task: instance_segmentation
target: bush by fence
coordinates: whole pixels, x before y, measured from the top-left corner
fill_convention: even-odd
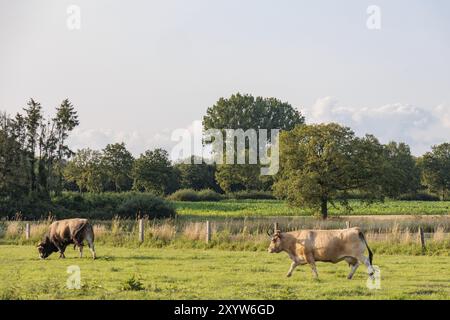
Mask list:
[[[175,209],[166,201],[158,197],[154,196],[150,194],[141,194],[137,193],[135,194],[131,194],[123,198],[123,200],[120,204],[116,209],[118,216],[123,217],[130,217],[138,215],[142,217],[157,218],[157,219],[164,218],[171,218],[175,217]]]

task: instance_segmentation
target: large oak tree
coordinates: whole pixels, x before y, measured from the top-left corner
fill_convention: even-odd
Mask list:
[[[244,131],[255,129],[259,135],[258,129],[267,129],[269,133],[271,129],[288,130],[293,129],[296,125],[305,123],[304,116],[296,109],[288,103],[275,98],[254,97],[248,94],[242,94],[238,93],[232,95],[228,98],[221,98],[212,106],[208,108],[206,114],[203,119],[203,126],[204,130],[213,129],[218,129],[223,130],[223,135],[225,143],[225,129],[241,129]],[[225,192],[256,189],[267,188],[267,184],[272,180],[260,176],[259,165],[239,164],[225,164],[217,166],[216,177],[217,182]],[[270,142],[270,133],[266,139]]]
[[[382,174],[384,163],[383,148],[376,138],[369,135],[362,138],[356,137],[353,131],[348,128],[333,123],[331,124],[309,125],[300,125],[290,131],[281,133],[280,140],[280,158],[281,171],[274,186],[274,190],[276,195],[289,201],[292,205],[309,207],[318,211],[325,220],[328,215],[328,207],[329,203],[333,204],[338,201],[349,208],[350,191],[358,190],[365,194],[366,201],[374,201],[382,198],[382,182],[380,178]]]

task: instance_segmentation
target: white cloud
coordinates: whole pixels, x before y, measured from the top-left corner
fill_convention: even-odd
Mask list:
[[[84,148],[89,148],[97,150],[103,149],[107,144],[124,142],[127,148],[134,156],[138,156],[147,150],[152,150],[156,148],[162,148],[166,150],[171,154],[171,151],[178,142],[172,140],[172,134],[176,129],[167,129],[163,131],[151,134],[145,133],[139,130],[129,131],[116,131],[109,129],[90,129],[76,128],[71,134],[68,143],[71,149],[75,151]],[[193,146],[194,154],[202,154],[201,144],[202,138],[202,128],[201,121],[196,120],[187,126],[180,129],[188,131],[193,143],[194,139],[199,140]]]
[[[441,119],[442,124],[446,127],[450,129],[450,105],[443,105],[443,104],[438,106],[432,111],[434,111],[434,115],[438,118]]]
[[[429,110],[414,106],[400,103],[390,104],[378,107],[352,107],[340,106],[338,100],[331,97],[326,97],[317,100],[314,105],[306,110],[306,118],[309,123],[322,123],[337,122],[350,127],[359,135],[363,135],[367,133],[373,134],[379,138],[381,142],[386,143],[392,140],[405,142],[410,145],[413,153],[419,155],[429,150],[432,145],[442,143],[450,140],[450,106],[446,105],[440,105]]]
[[[146,150],[161,147],[167,149],[170,145],[170,134],[166,134],[165,132],[148,135],[136,130],[130,132],[120,131],[115,131],[108,129],[85,129],[77,128],[71,135],[68,143],[72,150],[76,150],[84,148],[89,148],[99,150],[104,148],[107,144],[124,142],[128,150],[133,153],[133,155],[137,156]]]

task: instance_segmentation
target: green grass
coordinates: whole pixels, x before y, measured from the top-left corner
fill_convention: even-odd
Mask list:
[[[319,263],[318,268],[320,280],[313,280],[309,266],[298,267],[292,278],[285,278],[290,262],[286,254],[269,254],[265,252],[235,252],[214,250],[176,249],[152,249],[146,248],[132,249],[97,246],[99,259],[94,261],[86,257],[79,260],[75,251],[67,250],[67,259],[59,259],[54,254],[47,261],[39,260],[35,248],[31,246],[6,246],[0,246],[0,299],[7,299],[450,299],[450,257],[394,256],[375,255],[374,264],[381,268],[381,290],[369,290],[366,286],[366,272],[364,268],[359,269],[352,281],[345,280],[349,269],[345,262],[336,265]],[[82,289],[78,290],[70,290],[66,288],[67,266],[78,265],[81,270]]]
[[[217,202],[183,202],[175,201],[174,203],[178,214],[184,216],[231,217],[280,216],[305,216],[314,214],[311,210],[291,207],[285,202],[277,200],[226,200]],[[441,202],[411,201],[387,201],[383,203],[378,203],[368,206],[354,199],[351,203],[354,209],[350,212],[339,206],[336,208],[330,206],[330,216],[343,215],[446,215],[450,214],[450,201]]]

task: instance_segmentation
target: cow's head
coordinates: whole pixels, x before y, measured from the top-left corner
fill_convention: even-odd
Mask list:
[[[268,250],[269,253],[278,253],[282,251],[283,251],[282,240],[283,235],[282,234],[280,230],[277,230],[272,234],[268,232],[268,234],[271,239],[271,241]]]
[[[57,252],[58,250],[54,244],[53,244],[48,236],[46,236],[43,241],[40,242],[37,246],[40,258],[43,259],[47,258],[48,256],[54,252]]]

